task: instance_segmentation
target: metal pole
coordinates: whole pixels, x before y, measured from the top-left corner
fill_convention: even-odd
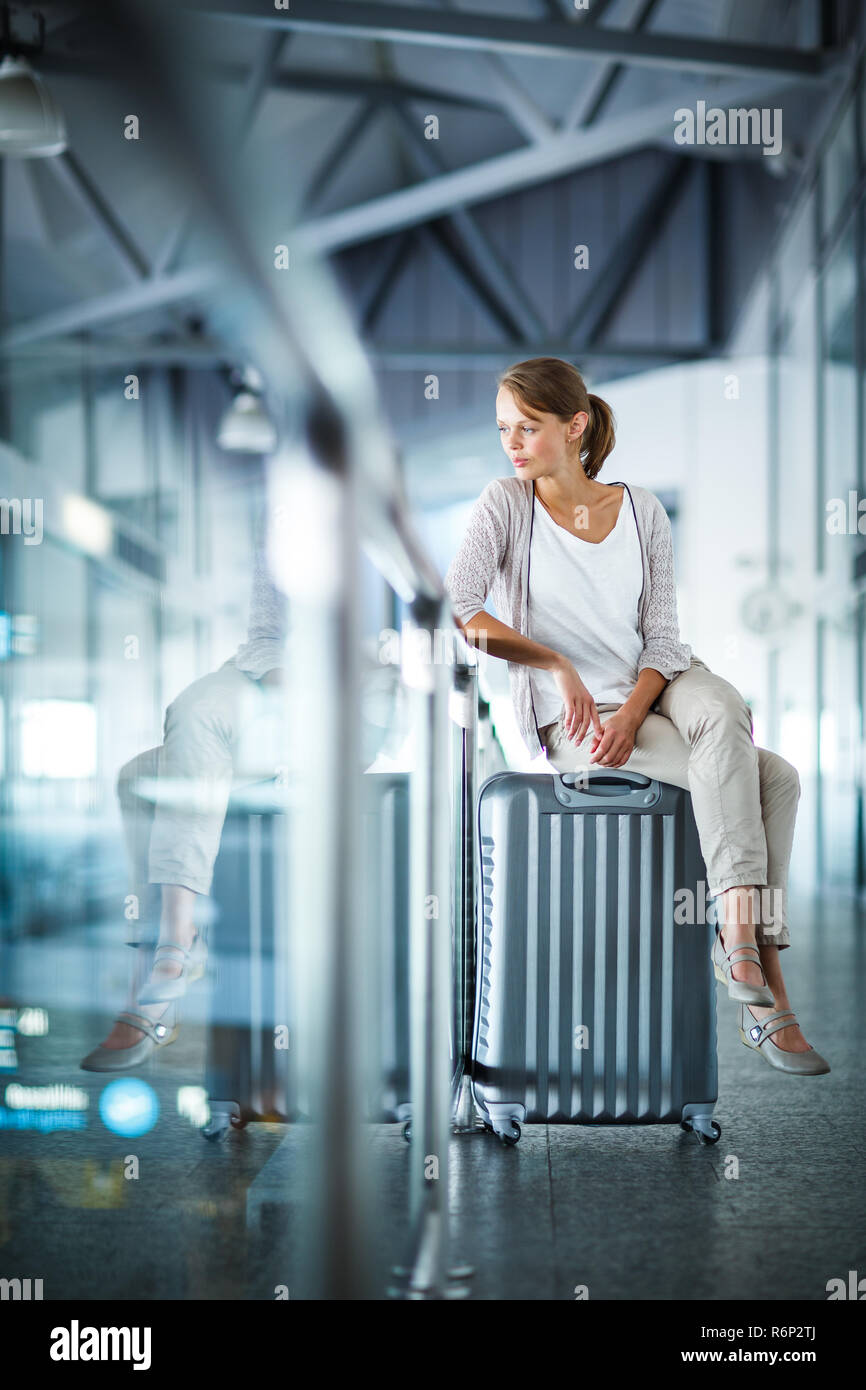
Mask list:
[[[456,1040],[457,1060],[453,1132],[458,1134],[475,1133],[480,1129],[471,1089],[471,1058],[475,997],[475,931],[476,921],[475,846],[475,804],[477,787],[478,705],[477,666],[471,656],[457,663],[451,705],[452,718],[460,731],[456,760],[455,814],[454,819],[456,929],[454,947],[456,1006]]]
[[[416,760],[410,786],[410,960],[411,1077],[410,1230],[405,1287],[399,1291],[408,1299],[443,1299],[466,1291],[454,1281],[465,1278],[469,1271],[449,1269],[448,1150],[450,1123],[450,1092],[451,932],[452,920],[449,759],[450,724],[449,719],[450,668],[436,658],[436,633],[450,630],[450,613],[444,601],[420,598],[410,607],[419,639],[412,671]]]
[[[370,1002],[366,916],[361,909],[360,879],[361,777],[359,741],[360,680],[359,549],[355,479],[339,418],[328,400],[315,401],[307,424],[313,458],[327,467],[276,468],[271,497],[282,525],[271,541],[287,558],[286,590],[290,599],[289,645],[290,713],[294,738],[292,770],[296,810],[291,819],[291,928],[298,979],[298,1062],[310,1094],[311,1120],[306,1175],[309,1193],[301,1267],[302,1296],[332,1301],[377,1297],[370,1228],[371,1194],[362,1124],[367,1050],[373,1029]]]

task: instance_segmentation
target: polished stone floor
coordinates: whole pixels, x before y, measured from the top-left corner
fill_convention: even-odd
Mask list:
[[[595,1300],[825,1300],[827,1280],[866,1270],[866,1113],[864,1104],[866,913],[849,902],[827,900],[797,907],[798,940],[785,957],[790,991],[807,1036],[832,1062],[832,1074],[803,1080],[780,1075],[740,1045],[734,1008],[719,991],[720,1143],[705,1148],[677,1127],[525,1127],[519,1146],[505,1149],[489,1134],[452,1138],[450,1152],[453,1260],[472,1264],[471,1297],[489,1300],[571,1300],[580,1286]],[[152,1087],[160,1104],[160,1118],[149,1134],[125,1139],[102,1124],[97,1108],[105,1079],[78,1069],[78,1060],[104,1032],[107,1014],[81,1012],[82,998],[118,995],[125,958],[107,949],[102,928],[74,940],[66,936],[3,945],[5,998],[46,1010],[50,1030],[17,1036],[18,1070],[0,1073],[8,1115],[11,1085],[77,1087],[89,1101],[83,1130],[0,1129],[0,1278],[42,1278],[45,1299],[272,1299],[280,1286],[302,1299],[307,1291],[306,1240],[312,1238],[309,1163],[316,1133],[311,1125],[253,1124],[219,1144],[206,1143],[193,1122],[204,1057],[203,1005],[191,998],[179,1040],[135,1072]],[[398,1125],[371,1127],[367,1135],[372,1194],[368,1215],[377,1289],[386,1289],[389,1269],[405,1249],[408,1154]],[[138,1177],[123,1176],[130,1155],[138,1160]]]

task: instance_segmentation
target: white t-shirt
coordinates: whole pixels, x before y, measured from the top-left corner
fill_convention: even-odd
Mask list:
[[[637,663],[644,647],[637,610],[644,577],[640,544],[629,495],[623,487],[621,507],[613,530],[600,543],[592,543],[558,525],[537,498],[534,503],[534,520],[529,561],[529,637],[563,654],[571,663],[597,703],[623,703],[632,692],[638,676]],[[563,700],[551,672],[530,667],[530,679],[538,727],[543,727],[559,718]]]

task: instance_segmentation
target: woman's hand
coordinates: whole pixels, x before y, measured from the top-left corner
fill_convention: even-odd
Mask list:
[[[637,718],[621,708],[610,715],[605,724],[601,736],[596,738],[590,751],[589,761],[595,765],[614,768],[621,766],[628,760],[632,753],[639,724]]]
[[[579,744],[591,726],[595,729],[597,736],[602,737],[603,729],[596,705],[589,691],[583,683],[573,665],[564,656],[551,671],[563,699],[564,711],[564,727],[567,738]]]

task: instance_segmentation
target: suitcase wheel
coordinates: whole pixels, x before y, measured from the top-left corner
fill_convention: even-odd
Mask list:
[[[722,1134],[721,1127],[715,1120],[708,1121],[699,1119],[696,1124],[690,1121],[680,1121],[680,1128],[686,1132],[694,1130],[698,1137],[699,1141],[702,1145],[709,1145],[717,1143]]]
[[[515,1120],[508,1120],[509,1130],[502,1130],[488,1120],[482,1120],[480,1128],[489,1133],[495,1133],[503,1144],[507,1146],[514,1146],[519,1142],[522,1132],[519,1122]]]
[[[230,1130],[243,1127],[246,1122],[242,1117],[239,1105],[235,1102],[213,1101],[211,1105],[211,1113],[210,1118],[200,1131],[204,1138],[212,1142],[220,1142],[224,1140]]]
[[[407,1120],[404,1124],[402,1130],[402,1134],[404,1139],[407,1143],[411,1143],[411,1120]]]
[[[225,1138],[233,1126],[228,1116],[217,1116],[202,1128],[201,1132],[204,1138],[211,1142],[222,1142]]]
[[[519,1142],[522,1132],[520,1124],[512,1119],[509,1130],[497,1129],[495,1130],[501,1142],[507,1146],[514,1146]]]

